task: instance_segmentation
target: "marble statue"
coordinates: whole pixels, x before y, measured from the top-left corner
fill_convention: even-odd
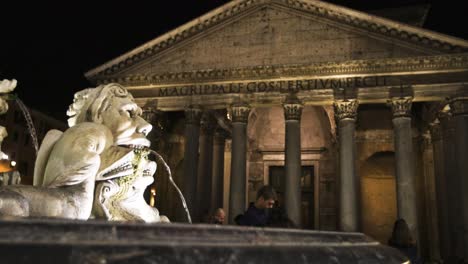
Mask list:
[[[10,80],[5,79],[1,81],[0,82],[0,95],[5,95],[9,93],[15,89],[18,82],[14,79]],[[9,157],[2,151],[1,150],[1,146],[4,138],[8,136],[8,134],[6,128],[2,126],[0,126],[0,160],[8,159]],[[0,97],[0,114],[5,114],[8,110],[8,104],[5,99],[1,96]]]
[[[74,100],[67,111],[69,128],[64,132],[53,130],[49,131],[41,144],[36,161],[34,172],[34,186],[17,185],[0,188],[0,215],[39,217],[54,217],[86,220],[91,217],[92,211],[96,211],[96,218],[104,218],[110,220],[139,220],[147,222],[169,221],[167,218],[159,216],[158,210],[149,206],[143,199],[136,199],[134,195],[140,195],[152,181],[147,180],[155,171],[155,165],[144,156],[139,154],[144,149],[150,147],[150,142],[146,137],[153,127],[141,117],[142,111],[135,103],[131,94],[119,84],[112,83],[92,88],[86,89],[75,94]],[[113,193],[102,186],[115,182],[123,190]],[[133,197],[131,207],[126,204],[126,196]],[[132,194],[126,187],[136,191]]]
[[[148,205],[144,199],[143,194],[146,188],[154,181],[153,176],[156,170],[156,162],[147,160],[148,151],[144,149],[136,149],[131,153],[134,153],[133,162],[134,174],[99,182],[96,185],[94,205],[94,215],[98,218],[102,218],[115,221],[133,221],[156,222],[170,222],[165,216],[160,216],[157,209]]]
[[[0,126],[0,160],[7,160],[9,159],[8,155],[4,153],[1,149],[2,141],[3,143],[4,138],[8,136],[8,134],[6,128],[2,126]]]

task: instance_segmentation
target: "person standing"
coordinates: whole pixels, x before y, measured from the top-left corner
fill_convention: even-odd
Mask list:
[[[251,203],[245,213],[236,217],[237,224],[244,226],[249,226],[264,227],[269,223],[270,219],[269,209],[273,208],[274,204],[277,199],[277,194],[273,187],[266,185],[259,189],[257,193],[256,201]]]
[[[392,235],[388,242],[388,245],[397,249],[401,252],[405,254],[409,259],[412,264],[418,264],[422,263],[418,256],[418,252],[416,244],[411,234],[410,230],[406,221],[400,218],[400,219],[396,220],[393,227]]]
[[[215,224],[221,225],[224,224],[225,217],[225,213],[223,209],[224,208],[217,208],[212,216],[210,220],[210,223]]]

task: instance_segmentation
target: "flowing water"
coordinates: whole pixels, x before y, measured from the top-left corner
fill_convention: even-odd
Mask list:
[[[32,140],[36,155],[37,157],[38,149],[38,141],[36,132],[33,121],[27,108],[21,100],[17,97],[15,98],[16,102],[20,108],[25,118],[28,129]]]
[[[188,209],[185,199],[181,191],[178,187],[174,181],[172,177],[171,171],[169,167],[160,154],[159,155],[156,151],[149,149],[150,152],[156,156],[158,160],[162,163],[165,169],[168,174],[169,179],[172,185],[174,186],[178,193],[187,216],[188,221],[191,225],[192,222],[189,210]]]
[[[32,139],[33,144],[37,157],[38,149],[38,141],[36,132],[33,121],[27,108],[21,100],[16,96],[16,102],[20,108],[25,118],[26,122],[30,135]],[[185,199],[181,191],[173,180],[170,168],[169,167],[160,154],[155,151],[150,149],[150,152],[155,155],[158,160],[162,163],[165,169],[168,174],[169,179],[171,183],[177,191],[179,195],[182,202],[183,207],[186,213],[187,217],[189,223],[192,223],[190,213]]]

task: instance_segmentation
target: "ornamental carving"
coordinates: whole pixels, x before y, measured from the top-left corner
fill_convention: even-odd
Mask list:
[[[393,118],[404,117],[411,117],[411,108],[413,97],[407,96],[409,97],[398,97],[388,100],[388,104],[392,109],[393,114]]]
[[[468,113],[468,97],[459,97],[452,99],[449,104],[450,104],[451,111],[453,116],[462,115],[467,115]]]
[[[247,104],[237,104],[232,106],[232,121],[233,123],[237,122],[242,123],[247,123],[249,114],[251,109],[250,108]]]
[[[189,107],[185,109],[185,120],[186,124],[200,125],[201,116],[202,114],[202,110],[197,106],[189,106]]]
[[[354,60],[339,62],[323,62],[301,65],[275,65],[259,66],[244,68],[220,69],[212,69],[183,72],[150,75],[138,74],[119,76],[98,78],[98,84],[115,82],[127,85],[166,84],[185,82],[189,83],[198,82],[210,82],[230,80],[237,80],[261,78],[283,78],[289,76],[293,77],[306,75],[311,76],[333,74],[370,73],[395,72],[433,70],[438,68],[451,69],[468,68],[468,54],[456,55],[447,55],[425,56],[405,58],[391,58],[364,60]]]
[[[334,104],[335,115],[336,119],[340,121],[340,120],[349,119],[356,120],[357,109],[359,104],[357,100],[353,99],[346,99],[348,100],[335,101]]]
[[[284,114],[285,120],[300,120],[303,107],[303,106],[299,99],[294,95],[289,95],[286,99],[283,105],[284,110]]]

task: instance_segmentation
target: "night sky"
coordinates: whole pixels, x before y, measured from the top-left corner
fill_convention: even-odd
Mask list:
[[[75,92],[92,86],[84,77],[85,72],[100,65],[197,17],[229,1],[223,0],[115,1],[106,6],[100,1],[99,6],[81,1],[64,1],[47,4],[42,1],[26,1],[8,5],[2,2],[0,16],[0,79],[18,79],[18,85],[14,92],[26,105],[51,115],[60,120],[66,121],[65,112],[72,100]],[[364,11],[368,10],[425,3],[432,4],[424,27],[432,30],[468,40],[468,15],[467,0],[330,0],[329,2]]]

